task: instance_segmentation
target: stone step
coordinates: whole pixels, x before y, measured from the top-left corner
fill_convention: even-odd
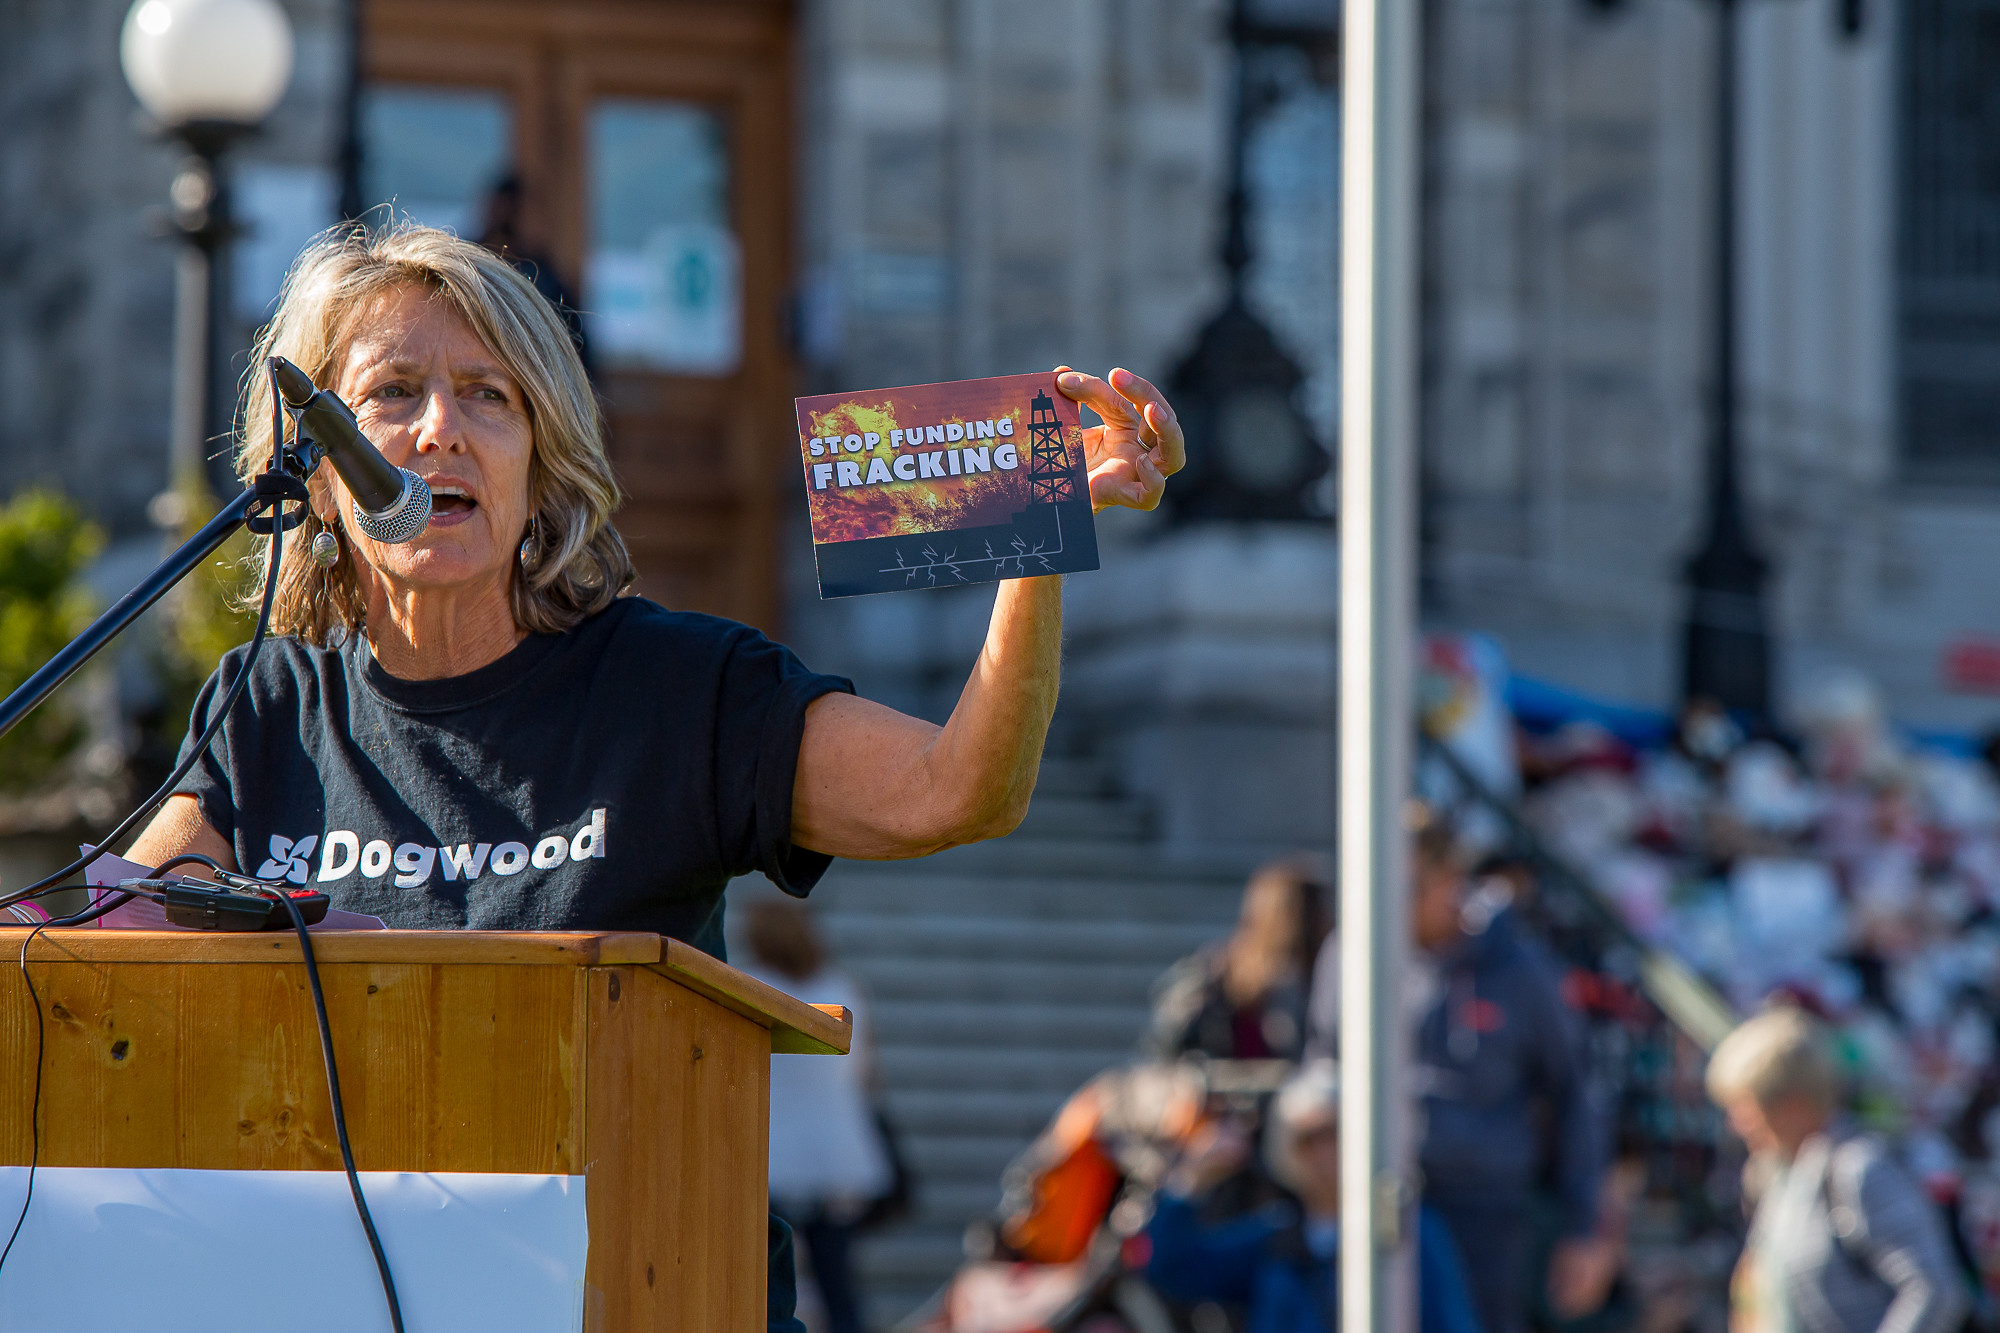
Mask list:
[[[857,1255],[863,1270],[882,1279],[928,1278],[941,1272],[948,1273],[963,1261],[963,1232],[948,1232],[941,1228],[899,1223],[865,1239]]]
[[[1208,849],[1168,852],[1153,844],[1137,844],[1106,838],[1042,838],[1019,832],[1007,837],[956,848],[914,862],[890,863],[838,861],[827,879],[855,869],[923,868],[926,872],[945,875],[1064,875],[1079,878],[1106,878],[1137,883],[1177,882],[1240,888],[1263,858],[1253,852],[1231,849]]]
[[[1150,1012],[1143,1004],[1108,1004],[1086,1005],[1021,1002],[972,1002],[956,1000],[889,1000],[877,997],[868,1011],[877,1045],[984,1044],[990,1048],[1051,1046],[1072,1050],[1086,1049],[1114,1060],[1129,1057],[1145,1033]],[[853,971],[866,977],[859,964]]]
[[[866,990],[885,1109],[898,1130],[914,1179],[913,1216],[860,1242],[855,1256],[875,1328],[885,1328],[931,1297],[960,1265],[967,1224],[990,1217],[1000,1198],[1001,1176],[1077,1088],[1102,1071],[1133,1059],[1147,1026],[1152,988],[1170,964],[1225,934],[1239,910],[1242,884],[1257,858],[1237,851],[1170,856],[1148,841],[1152,824],[1145,804],[1115,797],[1103,767],[1086,758],[1052,754],[1044,762],[1037,793],[1021,830],[1008,838],[905,863],[836,862],[812,897],[834,957]]]
[[[864,1238],[855,1250],[855,1264],[868,1303],[869,1327],[880,1330],[890,1328],[933,1297],[964,1259],[964,1231],[950,1231],[942,1228],[898,1226]]]
[[[1228,923],[1203,921],[1137,921],[1126,918],[1023,918],[1011,915],[905,915],[842,909],[823,924],[835,950],[843,960],[901,956],[998,958],[1016,956],[1094,964],[1105,962],[1168,962],[1179,958],[1220,937]]]
[[[881,1331],[899,1329],[920,1312],[928,1310],[928,1304],[936,1293],[932,1288],[894,1284],[881,1286],[871,1285],[865,1288],[862,1304],[864,1328]]]
[[[998,1181],[1006,1168],[1021,1152],[1021,1141],[1016,1135],[910,1134],[902,1142],[903,1152],[915,1176],[923,1180],[980,1181]]]
[[[1089,1051],[994,1049],[897,1045],[877,1048],[878,1065],[885,1080],[894,1087],[917,1088],[1047,1090],[1061,1098],[1081,1086],[1104,1068],[1102,1053]]]
[[[1035,789],[1035,796],[1103,797],[1116,794],[1114,780],[1108,765],[1084,756],[1044,754]]]
[[[889,1082],[884,1093],[888,1113],[899,1130],[910,1135],[955,1133],[969,1135],[1010,1136],[1023,1146],[1045,1127],[1073,1089],[1031,1088],[980,1089],[976,1091],[926,1086],[900,1086]]]
[[[1134,799],[1104,796],[1086,796],[1045,793],[1038,787],[1017,834],[1028,838],[1051,839],[1088,838],[1139,841],[1152,832],[1152,811],[1148,804]]]
[[[1235,917],[1241,894],[1239,884],[1160,883],[1137,879],[1092,878],[1076,871],[1036,876],[996,873],[942,873],[942,867],[919,867],[914,863],[909,868],[870,867],[864,870],[836,866],[814,892],[813,900],[830,929],[845,912],[927,918],[1012,916],[1026,920],[1103,920],[1120,918],[1185,924],[1198,923],[1224,930]]]
[[[958,1237],[970,1221],[990,1217],[997,1207],[1002,1193],[998,1174],[986,1181],[961,1181],[949,1177],[916,1180],[914,1188],[914,1205],[909,1221],[913,1225],[938,1228]]]
[[[857,963],[853,969],[878,1000],[918,1000],[1112,1004],[1145,1004],[1161,970],[1153,964],[1106,964],[1093,968],[1070,963],[1044,963],[1015,960],[905,959],[868,966]]]

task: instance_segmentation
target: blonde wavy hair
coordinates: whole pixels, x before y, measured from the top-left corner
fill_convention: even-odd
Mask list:
[[[1766,1107],[1789,1096],[1803,1097],[1820,1110],[1834,1110],[1841,1101],[1841,1078],[1826,1028],[1802,1009],[1781,1004],[1745,1020],[1725,1036],[1710,1054],[1705,1080],[1711,1100],[1720,1105],[1745,1096]]]
[[[423,288],[462,317],[523,390],[531,429],[529,492],[533,559],[516,567],[510,596],[517,626],[533,634],[565,631],[609,605],[634,579],[629,554],[609,519],[622,498],[607,458],[602,415],[575,344],[556,309],[505,258],[451,233],[403,221],[375,231],[348,224],[322,233],[298,256],[288,273],[276,313],[258,340],[243,394],[243,430],[236,443],[234,466],[246,483],[266,466],[272,447],[272,396],[264,358],[278,354],[300,366],[323,388],[332,382],[369,313],[388,293],[403,287]],[[286,536],[270,630],[323,645],[336,628],[365,629],[365,608],[351,542],[333,567],[324,570],[309,557],[312,538],[328,527],[311,507],[303,525]],[[262,589],[271,543],[265,537],[246,560],[250,589]]]

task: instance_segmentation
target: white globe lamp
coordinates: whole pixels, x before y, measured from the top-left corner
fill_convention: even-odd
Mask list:
[[[250,127],[262,122],[283,95],[293,67],[294,41],[290,22],[275,0],[137,0],[127,14],[121,37],[120,57],[125,76],[144,109],[161,125],[174,129],[204,123]]]
[[[223,345],[229,246],[238,232],[222,162],[229,145],[255,131],[282,98],[293,68],[294,42],[291,24],[276,0],[137,0],[125,16],[119,56],[128,83],[151,120],[187,150],[169,191],[171,221],[183,242],[175,264],[174,398],[171,419],[173,481],[155,502],[154,517],[163,527],[180,527],[206,503],[207,441],[228,432],[230,421],[219,373],[233,349]]]

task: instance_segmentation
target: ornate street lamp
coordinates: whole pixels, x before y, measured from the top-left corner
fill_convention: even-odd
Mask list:
[[[1770,714],[1770,642],[1766,593],[1770,566],[1749,528],[1741,492],[1738,432],[1738,375],[1737,150],[1738,11],[1744,0],[1715,0],[1715,103],[1711,121],[1712,151],[1710,402],[1706,456],[1705,506],[1700,545],[1684,566],[1683,700],[1707,699],[1760,719]],[[1836,22],[1844,38],[1858,38],[1864,22],[1864,0],[1834,0]],[[1597,9],[1621,8],[1621,0],[1590,0]]]
[[[220,160],[227,147],[256,129],[282,97],[293,67],[293,35],[288,19],[275,0],[138,0],[127,14],[119,51],[125,76],[143,108],[164,134],[176,138],[188,153],[170,187],[170,218],[183,243],[177,259],[172,430],[172,484],[153,512],[163,526],[179,527],[190,518],[189,503],[207,495],[205,460],[209,441],[227,434],[230,422],[215,380],[227,357],[218,344],[226,287],[225,251],[236,231]]]
[[[1747,525],[1740,491],[1736,330],[1738,312],[1736,162],[1737,0],[1716,0],[1713,216],[1711,244],[1711,408],[1708,443],[1706,508],[1701,546],[1684,567],[1683,699],[1710,699],[1730,709],[1764,718],[1770,710],[1770,647],[1765,593],[1769,567]]]
[[[1235,53],[1234,102],[1221,257],[1229,285],[1223,306],[1198,333],[1194,348],[1168,379],[1188,441],[1188,464],[1165,498],[1174,521],[1308,519],[1307,497],[1312,484],[1326,472],[1329,462],[1297,400],[1304,374],[1245,300],[1245,275],[1252,258],[1248,228],[1247,148],[1252,128],[1277,99],[1270,82],[1256,78],[1252,58],[1274,48],[1293,47],[1327,66],[1337,43],[1338,5],[1330,0],[1232,0],[1228,30]]]

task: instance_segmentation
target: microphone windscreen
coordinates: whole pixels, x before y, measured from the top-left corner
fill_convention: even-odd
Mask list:
[[[356,528],[373,540],[387,544],[399,544],[413,539],[425,530],[430,520],[432,509],[432,497],[427,482],[419,475],[407,469],[398,469],[404,481],[404,492],[400,501],[388,509],[372,513],[362,509],[358,503],[352,504],[351,513]]]

